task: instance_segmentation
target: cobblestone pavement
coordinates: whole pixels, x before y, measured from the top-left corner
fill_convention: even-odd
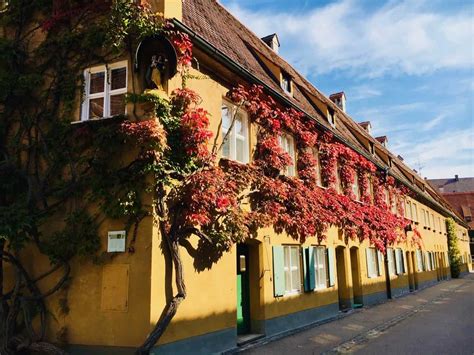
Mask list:
[[[266,344],[258,344],[244,351],[247,354],[338,354],[345,353],[368,354],[474,354],[474,274],[469,274],[463,278],[444,281],[434,286],[382,304],[358,310],[342,318]]]

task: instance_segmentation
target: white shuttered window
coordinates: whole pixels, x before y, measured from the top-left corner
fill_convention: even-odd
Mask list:
[[[300,252],[300,248],[297,246],[284,246],[284,262],[285,284],[285,294],[298,293],[301,291],[301,275]]]

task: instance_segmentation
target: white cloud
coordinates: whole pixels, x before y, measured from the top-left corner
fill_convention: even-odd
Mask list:
[[[446,132],[441,132],[437,135],[424,136],[424,140],[413,145],[409,139],[404,139],[396,142],[392,151],[402,152],[401,153],[408,165],[418,169],[422,168],[421,171],[422,175],[430,178],[441,177],[448,177],[457,174],[465,176],[474,176],[474,131],[471,129],[460,129]]]
[[[361,86],[356,86],[348,89],[346,92],[347,99],[351,101],[355,101],[367,99],[380,96],[383,95],[381,91],[367,85],[359,85]]]
[[[445,114],[440,114],[425,123],[424,124],[422,128],[425,131],[431,130],[432,129],[441,123],[446,116]]]
[[[429,2],[417,1],[390,2],[375,11],[370,12],[363,8],[360,3],[353,0],[342,0],[337,2],[302,13],[280,13],[261,11],[248,11],[239,6],[237,2],[232,2],[229,9],[258,35],[262,36],[275,32],[279,35],[282,45],[281,51],[286,58],[306,74],[315,74],[326,73],[337,70],[347,70],[361,76],[374,77],[390,74],[396,75],[403,73],[416,75],[432,72],[439,69],[460,68],[473,68],[473,47],[474,27],[472,23],[472,12],[468,10],[452,13],[438,13],[434,10],[429,9]]]

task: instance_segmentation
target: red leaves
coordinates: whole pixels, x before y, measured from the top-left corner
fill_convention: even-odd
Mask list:
[[[209,124],[208,112],[201,108],[197,108],[183,114],[181,121],[181,129],[183,137],[183,143],[187,154],[194,155],[199,158],[205,158],[209,155],[209,151],[207,145],[208,140],[212,137],[212,132],[208,130]]]
[[[368,240],[383,252],[386,246],[407,238],[403,231],[407,220],[392,213],[385,200],[385,189],[399,203],[399,198],[405,192],[395,186],[393,178],[388,177],[383,185],[376,173],[376,168],[374,164],[348,147],[334,140],[332,134],[326,133],[317,141],[318,135],[313,121],[293,109],[282,109],[258,86],[252,86],[247,89],[241,85],[229,92],[228,96],[237,104],[244,107],[253,121],[259,128],[256,154],[253,164],[256,168],[252,186],[256,192],[252,194],[253,218],[257,218],[257,226],[273,226],[278,233],[284,231],[289,235],[302,241],[309,237],[315,236],[322,240],[330,224],[340,228],[348,239]],[[291,134],[295,138],[299,150],[298,159],[298,168],[299,178],[290,178],[275,174],[291,163],[291,159],[281,148],[278,143],[278,136],[284,131]],[[322,179],[330,189],[322,189],[316,185],[316,172],[317,162],[310,149],[317,145],[319,149]],[[357,176],[361,194],[361,202],[356,201],[352,188]],[[338,166],[343,193],[336,193],[337,172]]]
[[[121,123],[120,127],[120,131],[128,138],[134,141],[137,146],[141,146],[142,148],[155,149],[166,147],[166,135],[162,127],[156,120],[152,119],[151,120],[141,121],[137,122],[125,121]]]
[[[184,33],[180,32],[172,31],[171,36],[171,41],[173,45],[176,50],[178,57],[178,66],[182,68],[191,66],[192,56],[192,43],[188,35]]]

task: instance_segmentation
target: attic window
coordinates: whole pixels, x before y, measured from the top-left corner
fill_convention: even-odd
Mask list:
[[[281,74],[281,87],[286,93],[291,94],[292,94],[291,85],[291,78],[287,73],[283,72]]]
[[[335,128],[336,124],[336,120],[335,113],[334,111],[329,109],[328,112],[328,116],[327,114],[328,121],[333,128]]]
[[[369,149],[371,154],[374,155],[375,153],[375,147],[373,142],[369,142]]]
[[[388,159],[388,166],[391,167],[392,167],[392,159],[390,156]]]

